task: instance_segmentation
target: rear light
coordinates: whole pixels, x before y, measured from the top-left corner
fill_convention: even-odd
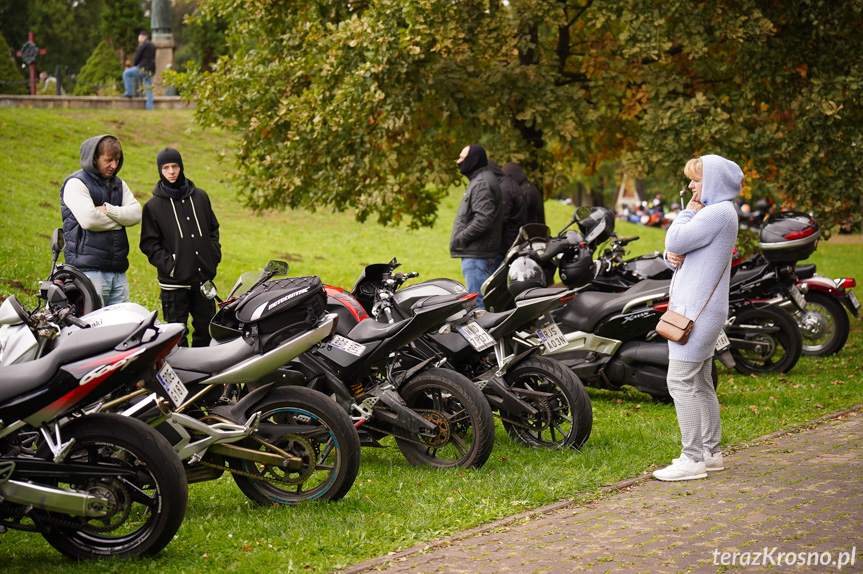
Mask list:
[[[571,301],[575,298],[575,294],[567,296],[560,298],[559,302],[560,301],[563,305]]]
[[[460,299],[469,301],[475,299],[478,295],[478,293],[470,293],[464,296]]]
[[[669,302],[664,302],[653,306],[654,310],[664,312],[668,310]]]
[[[856,287],[856,279],[849,277],[845,278],[836,279],[835,282],[837,288],[848,289]]]
[[[790,241],[807,237],[815,233],[816,229],[813,227],[808,227],[802,230],[797,230],[790,232],[783,237]]]

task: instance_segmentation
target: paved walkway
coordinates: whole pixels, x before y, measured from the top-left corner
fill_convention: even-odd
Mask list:
[[[814,422],[791,434],[772,435],[725,457],[726,471],[711,474],[707,480],[665,483],[654,480],[638,480],[616,486],[621,491],[592,503],[578,506],[562,503],[462,533],[453,537],[355,565],[344,572],[352,574],[381,570],[394,573],[489,573],[638,572],[661,573],[694,572],[863,572],[863,413],[859,409]]]

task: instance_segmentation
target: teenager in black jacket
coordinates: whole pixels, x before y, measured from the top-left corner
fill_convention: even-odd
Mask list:
[[[193,329],[192,346],[207,346],[210,341],[208,326],[215,312],[215,303],[202,295],[199,289],[202,283],[214,278],[221,255],[219,239],[219,225],[206,192],[198,188],[184,176],[181,154],[173,148],[165,148],[156,156],[160,179],[143,209],[140,248],[157,270],[164,321],[186,325],[191,312]],[[185,335],[179,345],[188,345]]]

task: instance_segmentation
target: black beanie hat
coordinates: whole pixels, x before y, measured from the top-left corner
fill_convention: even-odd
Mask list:
[[[185,180],[182,158],[180,152],[172,148],[165,148],[157,154],[157,163],[160,180],[164,186],[175,189],[181,189],[185,184]],[[170,163],[175,163],[179,165],[180,169],[180,173],[176,181],[173,183],[166,179],[162,173],[162,166]]]
[[[468,176],[476,170],[482,167],[486,167],[488,163],[486,152],[482,146],[477,144],[470,144],[467,156],[458,164],[459,170],[463,175]]]

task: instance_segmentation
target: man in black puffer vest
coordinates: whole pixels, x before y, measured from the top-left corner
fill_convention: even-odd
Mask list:
[[[193,329],[192,346],[206,346],[210,343],[209,323],[215,312],[215,303],[202,295],[200,289],[202,283],[214,278],[221,256],[219,237],[219,225],[206,192],[196,187],[184,174],[182,156],[174,148],[165,148],[156,156],[160,179],[153,190],[153,197],[144,205],[140,247],[152,265],[157,269],[164,321],[186,325],[191,312]],[[186,330],[179,344],[187,347]]]
[[[101,135],[84,141],[80,149],[80,169],[66,178],[60,192],[65,245],[64,254],[65,262],[82,270],[94,284],[105,306],[130,300],[127,277],[129,245],[125,228],[141,222],[141,207],[126,184],[117,175],[123,164],[123,152],[119,141],[112,135]]]

